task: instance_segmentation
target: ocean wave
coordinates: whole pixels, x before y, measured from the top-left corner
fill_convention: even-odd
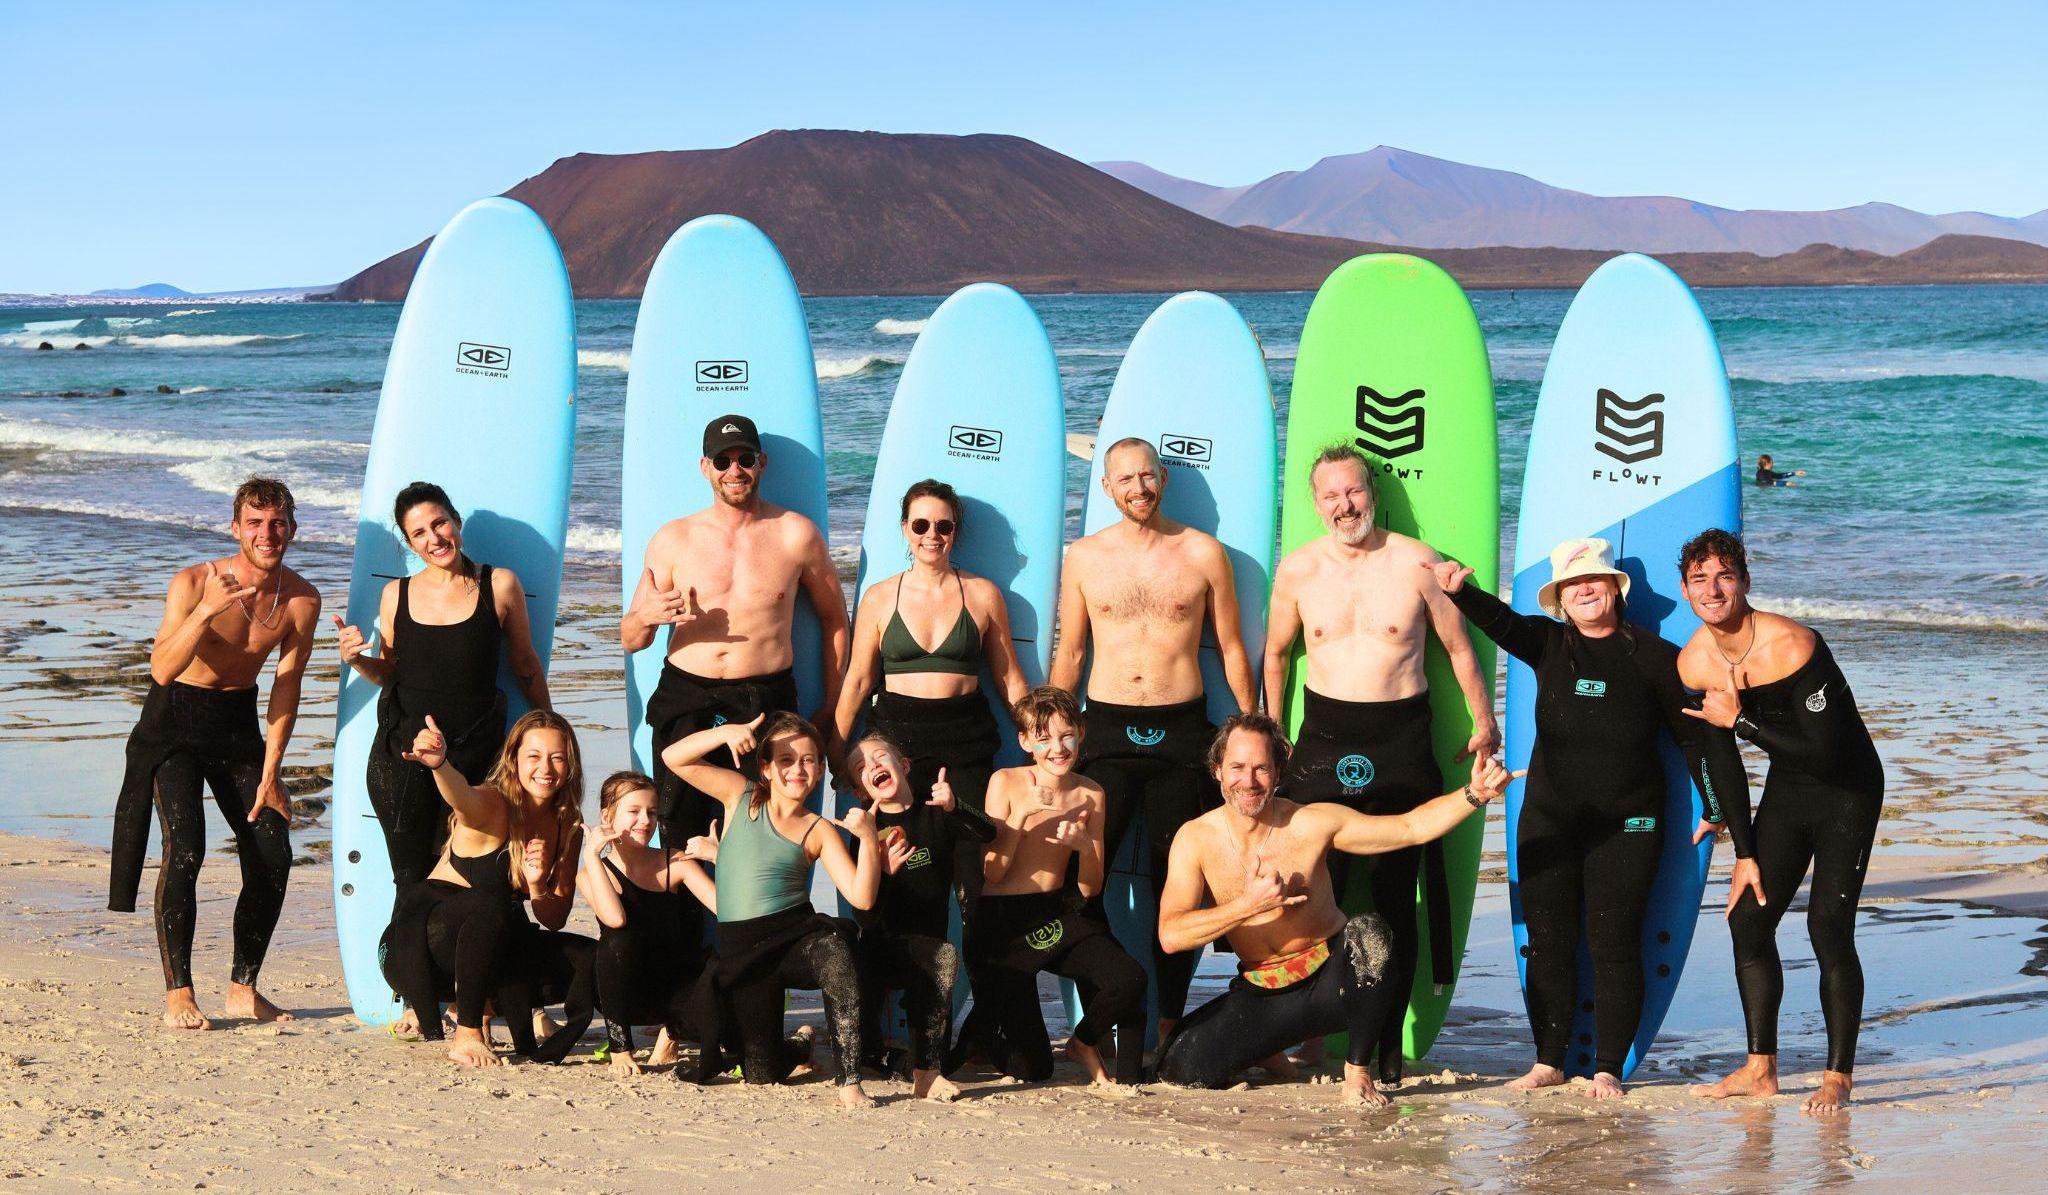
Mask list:
[[[1922,627],[2020,633],[2048,633],[2048,618],[1970,612],[1920,605],[1881,605],[1876,603],[1791,599],[1753,599],[1756,608],[1798,619],[1891,623]]]
[[[600,368],[627,371],[630,365],[630,350],[578,349],[577,354],[577,364],[579,368]]]
[[[70,452],[197,459],[302,453],[311,451],[365,454],[366,446],[344,441],[293,439],[265,440],[229,440],[179,436],[171,433],[120,431],[99,427],[47,423],[33,420],[0,419],[0,443]]]
[[[285,342],[302,338],[305,334],[270,335],[252,334],[185,334],[169,333],[151,336],[124,334],[63,334],[25,331],[18,333],[0,334],[0,344],[34,351],[40,344],[47,343],[60,350],[74,350],[80,343],[96,350],[110,346],[127,349],[168,349],[175,350],[221,348]]]
[[[0,495],[0,510],[8,510],[118,519],[179,528],[228,538],[223,516],[218,513],[205,517],[117,504],[88,502],[58,497],[29,498]],[[294,537],[295,542],[313,542],[340,545],[353,544],[353,536],[338,532],[325,532],[302,525]]]
[[[874,330],[880,334],[896,336],[921,334],[928,325],[929,319],[902,320],[890,318],[883,318],[874,324]]]
[[[621,551],[622,543],[621,531],[616,527],[604,527],[573,523],[568,529],[565,538],[565,551],[582,555],[606,556],[617,557]]]
[[[214,314],[217,309],[198,309],[183,309],[170,311],[165,314],[164,318],[170,318]]]
[[[201,385],[183,388],[176,391],[180,395],[189,395],[208,392],[213,388]]]
[[[173,467],[169,470],[204,492],[225,495],[232,495],[254,470],[251,461],[245,458],[215,457],[190,461]],[[284,470],[283,480],[289,485],[298,506],[327,508],[353,519],[359,509],[360,489],[322,484]]]
[[[1749,359],[1740,354],[1729,355],[1727,365],[1729,378],[1778,384],[1878,382],[1899,379],[1923,379],[1953,377],[1994,377],[2048,384],[2048,354],[2012,354],[1917,351],[1904,353]]]
[[[69,336],[57,333],[22,332],[18,333],[0,334],[0,345],[30,350],[34,350],[46,343],[59,350],[74,350],[81,344],[92,349],[99,349],[115,341],[117,337],[111,335],[91,336]]]
[[[815,359],[816,378],[821,381],[838,380],[898,367],[904,363],[904,358],[881,354],[858,354],[846,356],[820,356]]]

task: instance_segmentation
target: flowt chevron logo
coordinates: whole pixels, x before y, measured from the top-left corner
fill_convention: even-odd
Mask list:
[[[1621,463],[1631,465],[1659,456],[1663,449],[1664,412],[1660,409],[1666,397],[1661,393],[1649,394],[1634,400],[1625,400],[1609,389],[1602,388],[1597,391],[1595,418],[1596,450]]]
[[[1385,460],[1391,460],[1422,450],[1425,442],[1425,410],[1420,401],[1426,393],[1421,389],[1411,389],[1396,396],[1383,395],[1370,386],[1361,385],[1357,387],[1355,427],[1360,434],[1355,441],[1358,447]]]

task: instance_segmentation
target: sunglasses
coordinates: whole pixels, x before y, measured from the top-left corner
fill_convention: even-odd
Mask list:
[[[951,537],[956,529],[956,521],[949,519],[940,519],[935,522],[924,518],[915,518],[908,523],[912,534],[921,536],[934,529],[941,537]]]
[[[743,470],[752,471],[759,465],[760,457],[750,449],[736,452],[720,452],[712,458],[716,471],[722,473],[736,464]]]

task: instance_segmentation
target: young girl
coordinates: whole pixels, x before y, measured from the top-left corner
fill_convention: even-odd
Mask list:
[[[551,930],[559,930],[571,906],[581,825],[582,770],[573,731],[563,718],[537,709],[516,721],[485,784],[473,787],[449,761],[447,740],[431,715],[405,758],[429,769],[451,813],[448,841],[430,876],[401,893],[386,935],[384,972],[395,991],[419,1014],[419,1031],[426,1040],[441,1040],[440,999],[452,989],[458,1027],[448,1056],[458,1064],[480,1067],[500,1064],[484,1033],[483,1014],[487,1000],[507,1019],[517,1052],[556,1062],[580,1037],[591,1015],[589,939],[541,930],[528,920],[519,905],[530,900],[536,917]],[[536,1050],[530,1013],[537,989],[564,988],[570,1024],[550,1036],[546,1046]]]
[[[807,897],[810,866],[820,861],[848,903],[860,911],[874,907],[881,869],[874,819],[858,807],[839,820],[820,817],[805,808],[823,775],[824,738],[809,722],[789,713],[699,730],[665,748],[661,759],[682,781],[719,801],[724,813],[715,888],[719,933],[718,960],[709,967],[713,993],[706,1019],[719,1023],[729,1018],[739,1037],[747,1083],[783,1081],[804,1059],[781,1034],[785,988],[821,990],[839,1069],[839,1099],[848,1108],[873,1105],[859,1077],[861,1003],[852,924],[816,913]],[[720,1070],[721,1024],[702,1026],[699,1082]],[[728,753],[735,765],[759,744],[758,774],[752,778],[707,760],[714,752]],[[858,844],[857,860],[826,823],[851,832]]]
[[[648,1059],[653,1066],[675,1063],[677,1042],[689,1035],[685,1028],[689,1001],[703,967],[703,947],[689,897],[716,911],[715,885],[698,861],[715,859],[716,838],[692,840],[684,850],[651,847],[658,820],[654,780],[635,771],[620,771],[607,778],[600,789],[600,821],[586,829],[578,889],[601,924],[596,969],[597,997],[607,1020],[612,1072],[624,1076],[641,1071],[633,1056],[633,1024],[660,1024],[664,1028]]]
[[[914,803],[910,762],[901,748],[884,735],[872,732],[857,742],[848,756],[848,771],[874,817],[885,856],[876,907],[860,919],[859,957],[865,1010],[874,1022],[887,989],[903,991],[910,1036],[910,1061],[914,1090],[919,1097],[947,1103],[960,1091],[939,1072],[949,1045],[955,983],[960,969],[958,953],[947,940],[949,905],[956,891],[978,890],[984,848],[996,838],[997,828],[983,813],[957,798],[941,766],[926,802]],[[870,1039],[880,1038],[871,1026]]]

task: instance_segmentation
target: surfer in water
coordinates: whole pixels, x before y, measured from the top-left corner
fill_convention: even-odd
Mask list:
[[[696,731],[776,712],[797,712],[792,626],[799,593],[809,597],[823,631],[824,704],[815,717],[832,713],[847,654],[847,620],[840,582],[821,529],[804,515],[763,501],[759,490],[769,463],[754,422],[741,414],[713,418],[705,429],[699,466],[714,495],[712,506],[663,525],[646,547],[644,571],[619,627],[626,652],[643,650],[667,627],[667,660],[645,710],[657,759],[668,745]],[[656,764],[662,842],[679,844],[704,834],[719,814],[719,802],[681,781],[666,764]]]
[[[1240,714],[1226,721],[1206,755],[1224,795],[1223,806],[1185,824],[1173,840],[1168,878],[1160,903],[1159,932],[1165,947],[1187,953],[1225,937],[1241,968],[1225,993],[1188,1015],[1162,1049],[1158,1070],[1162,1082],[1205,1088],[1227,1087],[1239,1071],[1290,1046],[1340,1030],[1350,1033],[1341,1091],[1345,1102],[1374,1107],[1389,1103],[1373,1082],[1370,1064],[1389,1009],[1404,1006],[1407,988],[1393,982],[1394,940],[1386,919],[1371,911],[1346,917],[1328,879],[1332,852],[1371,855],[1403,850],[1439,838],[1502,794],[1511,775],[1490,755],[1478,761],[1471,784],[1393,816],[1370,816],[1336,803],[1305,804],[1277,795],[1290,750],[1278,723],[1260,714]]]
[[[1748,1038],[1748,1057],[1741,1068],[1698,1092],[1708,1098],[1775,1095],[1778,1090],[1776,1024],[1784,982],[1775,934],[1810,866],[1813,875],[1805,919],[1819,970],[1820,997],[1828,1038],[1827,1064],[1818,1088],[1803,1105],[1807,1113],[1833,1113],[1848,1103],[1865,984],[1855,941],[1855,917],[1884,796],[1883,766],[1841,670],[1819,633],[1787,617],[1755,610],[1748,602],[1750,579],[1742,541],[1728,532],[1711,529],[1683,545],[1679,562],[1687,598],[1703,623],[1679,655],[1679,668],[1686,685],[1707,692],[1702,711],[1693,713],[1725,742],[1731,733],[1764,750],[1771,763],[1748,843],[1738,836],[1727,911]]]
[[[1789,487],[1793,485],[1792,478],[1806,476],[1806,470],[1779,471],[1775,470],[1773,457],[1768,454],[1761,454],[1758,459],[1755,475],[1755,484],[1760,487]]]
[[[851,660],[837,700],[836,728],[839,741],[848,741],[880,673],[881,689],[869,711],[869,727],[899,745],[909,766],[905,798],[921,800],[945,770],[952,793],[979,811],[998,747],[998,727],[979,680],[985,662],[1007,707],[1022,697],[1029,687],[1018,664],[1003,594],[991,580],[962,572],[952,561],[953,550],[966,531],[961,500],[951,485],[930,478],[911,485],[902,498],[901,521],[910,567],[867,588],[855,613]]]
[[[1308,489],[1328,534],[1288,553],[1275,571],[1263,660],[1264,707],[1273,714],[1285,708],[1293,646],[1302,641],[1307,668],[1304,714],[1282,786],[1295,802],[1335,802],[1365,814],[1402,814],[1440,794],[1444,783],[1433,749],[1425,650],[1431,634],[1444,646],[1474,726],[1459,758],[1491,756],[1501,743],[1492,708],[1491,676],[1482,675],[1461,615],[1427,571],[1442,559],[1426,543],[1375,525],[1378,499],[1372,468],[1355,446],[1339,443],[1322,450],[1310,468]],[[1440,848],[1418,846],[1376,854],[1365,864],[1372,907],[1382,913],[1394,939],[1389,982],[1398,993],[1412,989],[1420,939],[1413,908],[1427,850],[1427,880],[1437,894],[1428,907],[1449,910],[1448,883]],[[1405,999],[1392,1002],[1380,1032],[1379,1082],[1389,1085],[1400,1081]],[[1331,888],[1341,901],[1350,891],[1351,857],[1339,849],[1329,855]],[[1449,957],[1449,926],[1432,917],[1431,932],[1444,934],[1440,954]],[[1319,1043],[1310,1041],[1303,1062],[1320,1065]]]
[[[1080,770],[1106,791],[1105,851],[1113,864],[1134,816],[1142,811],[1148,836],[1137,858],[1149,864],[1155,894],[1165,880],[1168,849],[1179,827],[1220,801],[1203,759],[1210,735],[1200,658],[1205,626],[1211,629],[1237,709],[1255,709],[1256,694],[1241,631],[1232,570],[1226,551],[1216,538],[1167,518],[1160,511],[1167,473],[1151,443],[1128,437],[1108,447],[1101,484],[1122,516],[1119,522],[1071,544],[1064,561],[1059,608],[1060,634],[1048,679],[1055,686],[1080,695],[1083,667],[1091,650],[1083,718],[1087,748]],[[1200,952],[1167,952],[1147,925],[1145,943],[1126,943],[1127,948],[1153,951],[1161,1038],[1181,1015]]]
[[[196,918],[196,884],[207,841],[202,786],[208,788],[234,836],[243,885],[234,914],[233,963],[224,1010],[229,1017],[268,1021],[290,1019],[254,986],[285,898],[292,858],[289,841],[290,800],[279,771],[294,728],[321,603],[317,590],[282,562],[296,532],[294,497],[280,481],[252,476],[233,495],[230,531],[239,545],[237,554],[184,568],[172,578],[150,657],[150,685],[139,720],[127,743],[126,770],[115,810],[109,909],[133,912],[147,849],[152,803],[162,826],[162,850],[153,913],[166,987],[164,1023],[174,1029],[209,1029],[210,1023],[197,1006],[189,962]],[[257,717],[257,680],[273,652],[278,657],[262,729]]]
[[[1595,1100],[1621,1097],[1620,1073],[1637,1032],[1646,987],[1640,937],[1662,850],[1666,782],[1658,732],[1668,729],[1677,739],[1714,824],[1747,816],[1746,778],[1732,743],[1705,733],[1701,723],[1685,716],[1688,700],[1679,679],[1676,646],[1622,619],[1630,578],[1614,566],[1609,542],[1595,538],[1565,540],[1551,552],[1552,579],[1539,591],[1538,603],[1551,617],[1523,615],[1467,580],[1473,570],[1451,561],[1434,566],[1435,580],[1479,630],[1534,670],[1536,738],[1516,833],[1522,911],[1527,929],[1525,990],[1538,1057],[1529,1074],[1507,1085],[1520,1091],[1562,1084],[1576,1001],[1590,998],[1594,1006],[1593,1080],[1586,1093]],[[1582,925],[1593,965],[1594,991],[1576,992],[1576,953]],[[1748,837],[1746,824],[1733,829],[1738,842]],[[1694,842],[1709,831],[1693,829]]]

